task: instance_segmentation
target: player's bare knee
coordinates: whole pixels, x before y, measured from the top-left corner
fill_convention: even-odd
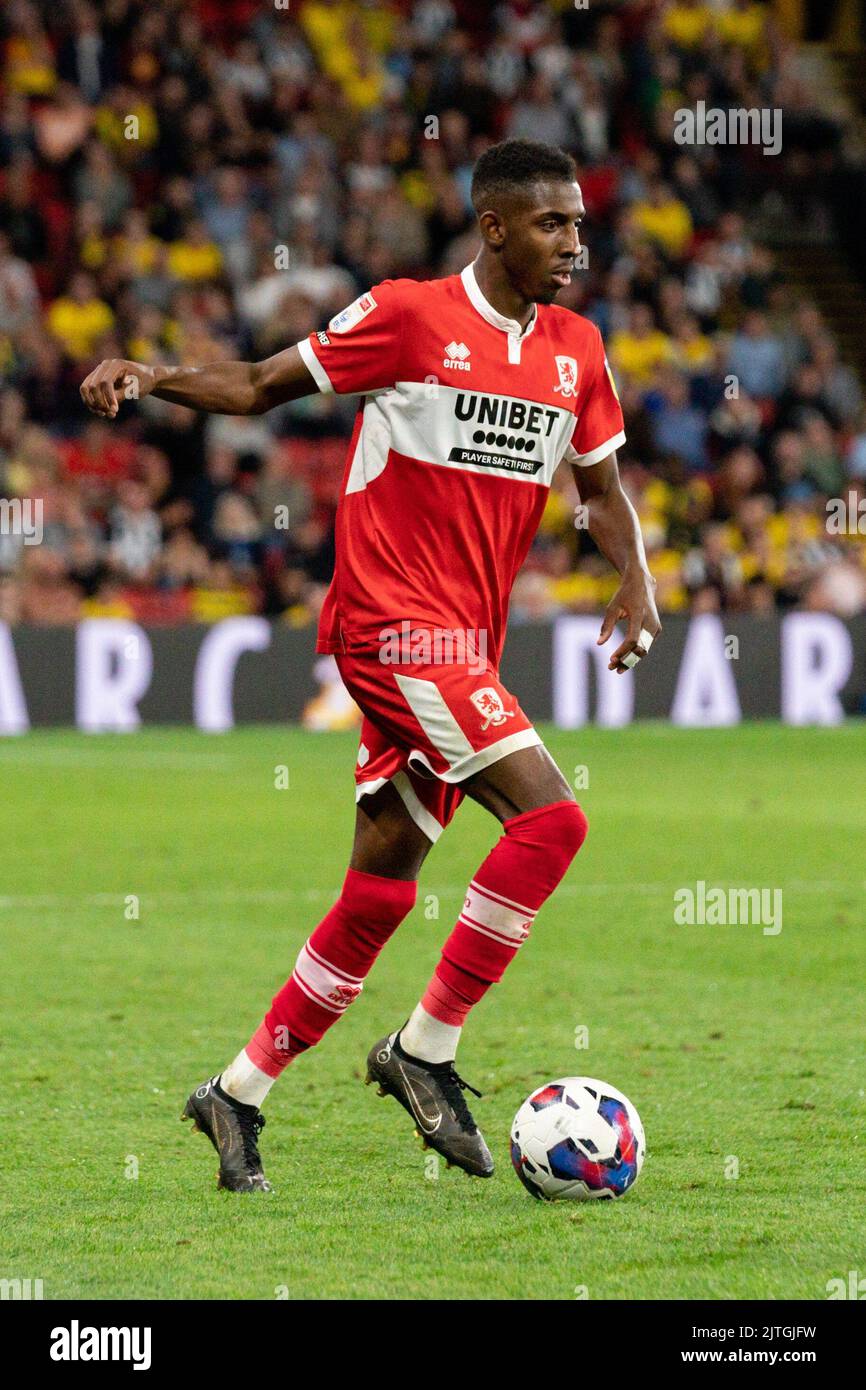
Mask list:
[[[351,867],[362,872],[402,879],[417,878],[432,842],[413,820],[392,784],[386,784],[375,793],[366,795],[358,803]]]
[[[417,877],[431,846],[431,841],[418,830],[408,831],[403,827],[399,827],[389,841],[388,849],[392,860],[403,866],[406,877]]]
[[[466,794],[496,816],[504,824],[510,817],[542,809],[551,804],[574,800],[574,793],[557,765],[545,747],[539,743],[511,753],[474,776],[464,783]]]

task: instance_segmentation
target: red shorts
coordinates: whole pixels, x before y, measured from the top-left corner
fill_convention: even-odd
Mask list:
[[[541,743],[541,739],[517,701],[502,684],[495,669],[487,663],[482,670],[465,665],[384,664],[375,656],[337,653],[335,657],[343,682],[364,714],[356,773],[356,801],[391,781],[417,825],[434,841],[452,818],[463,796],[459,783],[516,750]]]

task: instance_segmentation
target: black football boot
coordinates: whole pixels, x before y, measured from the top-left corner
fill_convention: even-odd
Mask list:
[[[476,1097],[481,1094],[459,1077],[452,1062],[434,1064],[412,1057],[401,1048],[398,1036],[393,1043],[388,1036],[381,1039],[368,1054],[366,1084],[378,1081],[379,1095],[392,1095],[411,1115],[425,1147],[433,1148],[447,1160],[448,1166],[456,1165],[472,1176],[490,1177],[494,1170],[492,1157],[466,1103],[463,1092],[469,1089]]]
[[[273,1191],[272,1186],[265,1177],[258,1148],[258,1137],[266,1121],[257,1107],[240,1103],[229,1096],[219,1087],[219,1077],[215,1076],[201,1085],[190,1095],[180,1119],[193,1119],[193,1129],[201,1131],[210,1139],[220,1158],[218,1187],[241,1193]]]

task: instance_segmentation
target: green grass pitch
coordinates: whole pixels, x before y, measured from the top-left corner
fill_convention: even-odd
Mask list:
[[[461,1071],[485,1093],[473,1107],[498,1164],[492,1181],[474,1181],[423,1154],[403,1111],[361,1084],[370,1043],[403,1021],[425,984],[472,874],[496,836],[495,822],[469,803],[427,859],[415,909],[375,967],[363,995],[317,1050],[293,1065],[270,1096],[262,1148],[275,1196],[243,1199],[216,1191],[214,1151],[178,1119],[188,1091],[230,1059],[247,1038],[340,886],[351,840],[354,737],[266,727],[216,737],[161,729],[118,738],[44,732],[0,745],[0,930],[2,934],[0,1074],[0,1278],[42,1278],[45,1298],[741,1298],[827,1298],[827,1280],[866,1270],[862,1230],[866,1112],[862,1032],[866,942],[862,922],[866,833],[862,729],[796,730],[759,724],[728,731],[682,731],[650,726],[547,733],[549,747],[569,777],[585,766],[590,837],[512,968],[470,1019],[459,1057]],[[514,1112],[531,1088],[563,1074],[594,1074],[623,1089],[640,1109],[648,1137],[648,1158],[638,1185],[619,1202],[541,1205],[525,1195],[510,1167],[507,1136]],[[783,927],[675,925],[673,893],[696,883],[783,889]]]

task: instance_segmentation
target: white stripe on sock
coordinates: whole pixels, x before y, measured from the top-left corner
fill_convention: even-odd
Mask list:
[[[536,913],[532,910],[523,909],[517,910],[494,898],[480,885],[473,882],[468,889],[460,920],[475,929],[513,946],[519,946],[528,936]]]
[[[324,1009],[336,1014],[342,1014],[363,988],[362,981],[343,972],[319,956],[307,941],[299,954],[292,977],[305,994]]]

